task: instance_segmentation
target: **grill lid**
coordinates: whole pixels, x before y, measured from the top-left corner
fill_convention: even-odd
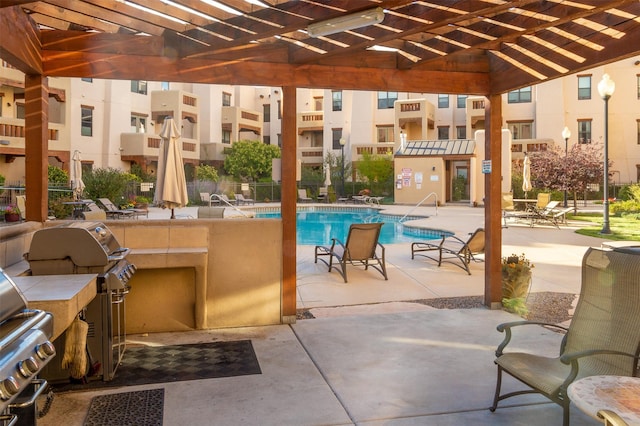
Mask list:
[[[27,307],[27,302],[23,295],[11,278],[0,268],[0,323],[6,320]]]
[[[34,233],[29,251],[26,256],[29,262],[37,261],[69,259],[77,267],[105,266],[112,261],[122,259],[128,250],[121,247],[116,238],[104,224],[97,222],[78,221],[54,227],[41,229]]]

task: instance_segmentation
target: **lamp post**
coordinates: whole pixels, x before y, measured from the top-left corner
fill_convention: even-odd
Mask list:
[[[339,141],[341,148],[341,172],[342,190],[342,194],[341,194],[344,198],[345,194],[345,162],[344,151],[344,147],[346,143],[346,139],[342,138],[341,137]]]
[[[570,138],[571,134],[570,130],[565,126],[562,132],[562,136],[565,141],[565,159],[564,170],[565,174],[564,179],[564,206],[566,209],[568,205],[567,200],[566,174],[567,170],[566,171],[567,166],[568,144],[568,139]]]
[[[603,234],[611,234],[609,223],[609,207],[608,184],[608,102],[615,89],[615,82],[611,80],[608,74],[604,74],[601,81],[597,84],[598,91],[605,104],[604,115],[604,166],[603,170],[604,174],[604,185],[603,194],[604,198],[603,203],[604,207],[603,214],[603,227],[600,233]]]

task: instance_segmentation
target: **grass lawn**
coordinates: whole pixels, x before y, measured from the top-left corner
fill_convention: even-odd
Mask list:
[[[602,228],[603,220],[602,214],[592,213],[594,214],[582,213],[581,214],[570,216],[571,219],[592,222],[594,226],[589,226],[575,231],[579,234],[614,240],[623,240],[640,241],[640,220],[633,218],[626,218],[611,216],[609,217],[611,234],[600,234]]]

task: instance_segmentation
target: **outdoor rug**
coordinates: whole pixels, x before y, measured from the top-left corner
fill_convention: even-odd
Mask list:
[[[164,389],[147,390],[103,395],[94,397],[91,401],[88,413],[85,419],[84,426],[162,426],[163,422]]]
[[[116,371],[114,379],[106,382],[101,380],[91,380],[87,383],[67,383],[53,386],[58,392],[94,389],[106,387],[115,387],[141,385],[248,375],[261,374],[261,370],[250,339],[238,341],[218,342],[165,346],[127,346],[121,364]]]

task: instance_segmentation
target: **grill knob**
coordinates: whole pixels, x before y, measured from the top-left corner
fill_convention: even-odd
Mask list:
[[[7,400],[17,393],[18,393],[19,389],[19,383],[14,377],[10,376],[0,382],[0,398],[3,400]]]
[[[28,378],[38,372],[39,366],[37,362],[33,357],[30,357],[18,363],[18,369],[20,373],[23,377]]]
[[[36,346],[36,353],[41,360],[45,360],[50,357],[54,355],[56,351],[54,345],[49,341],[47,341],[43,343]]]

